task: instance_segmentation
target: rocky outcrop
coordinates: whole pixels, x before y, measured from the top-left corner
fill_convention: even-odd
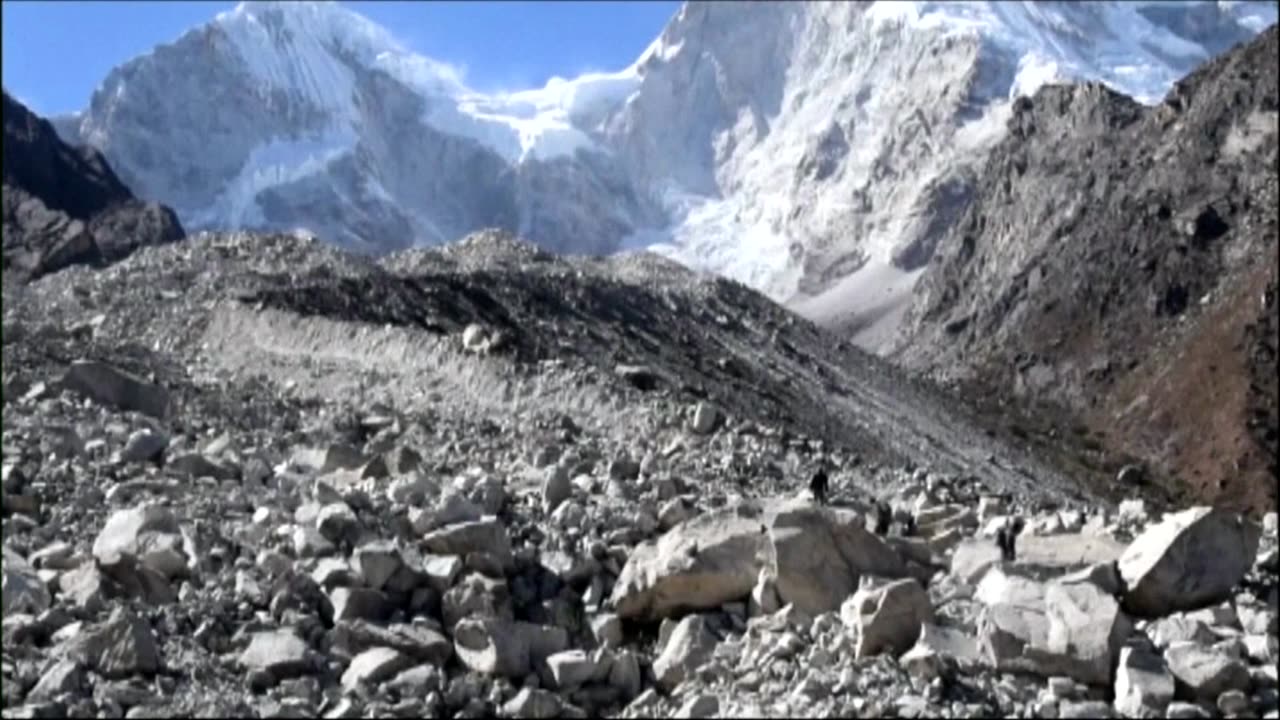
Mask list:
[[[1119,572],[1126,585],[1125,604],[1129,611],[1143,616],[1165,616],[1176,612],[1204,608],[1225,600],[1255,562],[1261,530],[1253,522],[1220,509],[1199,506],[1169,516],[1135,539],[1118,561]],[[1192,558],[1213,558],[1213,562],[1201,562]]]
[[[1038,403],[1028,435],[1048,436],[1051,448],[1069,444],[1100,482],[1111,482],[1124,457],[1141,459],[1151,469],[1149,482],[1217,504],[1263,511],[1276,503],[1276,336],[1277,175],[1277,31],[1275,25],[1180,80],[1159,106],[1148,108],[1100,84],[1054,85],[1015,102],[1006,137],[987,160],[971,207],[945,237],[918,286],[916,300],[896,357],[951,384],[976,399],[1017,397]]]
[[[138,200],[116,176],[100,152],[83,146],[74,147],[62,142],[51,125],[4,92],[3,102],[4,134],[3,183],[3,256],[5,272],[17,279],[31,279],[76,264],[100,265],[117,261],[141,247],[177,241],[185,235],[175,213],[162,206]]]
[[[859,514],[776,497],[760,506],[742,506],[693,518],[669,530],[656,543],[640,545],[624,566],[610,602],[620,617],[656,620],[684,611],[715,608],[726,603],[744,600],[752,591],[762,570],[782,603],[811,615],[838,610],[842,602],[857,590],[862,576],[899,577],[905,573],[905,563],[893,550],[865,528],[865,518]]]

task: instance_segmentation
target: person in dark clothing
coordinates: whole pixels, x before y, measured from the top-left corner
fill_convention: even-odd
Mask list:
[[[812,477],[809,484],[809,487],[816,501],[820,504],[826,505],[829,486],[829,479],[827,474],[823,468],[819,468]]]
[[[1016,559],[1016,541],[1018,536],[1023,530],[1025,525],[1024,520],[1020,517],[1015,517],[1010,523],[998,530],[996,538],[997,544],[1001,551],[1003,560],[1012,562]]]
[[[892,509],[888,503],[882,501],[876,503],[875,510],[875,518],[874,531],[876,535],[884,536],[888,534],[893,518]]]
[[[902,535],[905,537],[911,537],[916,534],[917,526],[916,518],[914,513],[906,515],[903,521]]]
[[[1009,560],[1008,543],[1008,530],[1006,526],[1002,526],[997,529],[995,537],[995,543],[1000,551],[1003,559],[1005,560]]]

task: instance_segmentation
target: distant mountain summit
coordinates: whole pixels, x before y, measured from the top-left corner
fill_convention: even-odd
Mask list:
[[[1272,3],[1056,2],[693,3],[685,6],[630,68],[551,82],[541,89],[502,95],[474,93],[450,67],[405,50],[387,31],[335,3],[247,3],[110,72],[84,112],[57,122],[62,133],[100,148],[128,185],[175,208],[189,228],[309,229],[334,243],[374,253],[451,240],[485,226],[508,229],[556,251],[596,254],[649,245],[690,265],[745,281],[781,300],[807,301],[806,313],[821,318],[849,304],[851,286],[876,291],[853,304],[880,306],[891,325],[946,228],[965,212],[987,151],[1004,136],[1011,100],[1057,80],[1097,80],[1144,102],[1155,102],[1177,78],[1276,20]]]
[[[88,147],[72,147],[61,141],[50,123],[37,116],[5,91],[3,95],[3,258],[5,278],[30,279],[76,264],[104,264],[123,258],[139,247],[176,241],[185,235],[174,211],[160,205],[140,201],[123,185],[100,153]]]

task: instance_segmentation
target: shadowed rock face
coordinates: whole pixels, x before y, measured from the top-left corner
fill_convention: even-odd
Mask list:
[[[96,150],[68,145],[60,140],[52,126],[5,93],[3,100],[4,140],[3,167],[3,256],[5,272],[27,280],[76,264],[99,264],[117,261],[141,246],[172,242],[185,236],[176,215],[166,207],[137,200]]]
[[[1213,60],[1177,84],[1160,107],[1147,108],[1100,85],[1052,86],[1016,104],[1006,139],[993,151],[967,213],[947,234],[922,281],[898,354],[907,365],[928,370],[941,379],[974,384],[976,395],[1011,394],[1064,406],[1107,451],[1146,460],[1172,489],[1235,507],[1274,508],[1276,480],[1276,387],[1277,121],[1277,29],[1274,25],[1255,40]]]

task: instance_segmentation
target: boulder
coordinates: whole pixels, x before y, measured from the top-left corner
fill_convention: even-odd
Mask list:
[[[1115,599],[1095,584],[1086,581],[1042,583],[996,568],[991,569],[979,584],[974,597],[985,605],[979,620],[979,643],[988,661],[1002,671],[1035,673],[1046,677],[1061,675],[1094,685],[1111,683],[1110,669],[1131,629],[1128,618],[1121,611]]]
[[[1049,583],[1045,598],[1045,606],[1049,624],[1046,650],[1061,657],[1068,676],[1081,682],[1096,686],[1105,686],[1111,683],[1113,667],[1118,659],[1120,650],[1132,631],[1132,625],[1127,616],[1122,612],[1116,599],[1095,584],[1089,582]]]
[[[485,553],[495,558],[506,572],[510,572],[515,566],[510,539],[505,526],[495,517],[490,516],[475,521],[456,523],[426,534],[421,541],[428,551],[435,554],[465,556],[470,553]]]
[[[442,618],[446,629],[450,629],[459,621],[469,616],[488,617],[510,620],[514,617],[511,599],[506,582],[475,573],[470,573],[445,593],[442,599]]]
[[[748,611],[751,617],[755,617],[763,615],[771,615],[779,610],[782,605],[773,582],[766,568],[762,568],[755,584],[752,589],[748,604]]]
[[[354,540],[359,532],[360,524],[358,517],[347,503],[340,501],[334,501],[326,504],[319,509],[315,517],[315,529],[323,539],[331,543],[348,542]]]
[[[1013,569],[1001,566],[988,569],[974,591],[974,599],[987,606],[1008,605],[1024,608],[1038,612],[1043,612],[1043,606],[1046,589],[1043,583],[1016,573]]]
[[[1280,634],[1280,615],[1275,608],[1259,602],[1239,602],[1236,607],[1240,627],[1246,634],[1263,635],[1275,635]]]
[[[343,647],[352,656],[379,647],[394,649],[418,663],[425,663],[435,666],[443,666],[453,656],[453,644],[439,632],[428,625],[416,623],[411,624],[395,623],[385,626],[362,620],[337,622],[333,631],[334,645]]]
[[[134,411],[161,420],[167,419],[171,411],[171,401],[168,391],[162,386],[149,382],[103,362],[81,360],[72,363],[62,378],[63,387],[83,395],[101,404],[123,411]]]
[[[559,696],[552,692],[546,690],[524,687],[502,706],[502,714],[507,717],[539,720],[560,717],[562,713],[562,704]]]
[[[1163,717],[1166,709],[1174,697],[1175,689],[1174,679],[1161,656],[1140,647],[1129,646],[1121,649],[1118,659],[1114,688],[1114,709],[1121,716],[1133,718],[1154,718]]]
[[[672,528],[655,541],[644,542],[635,547],[616,582],[610,600],[615,613],[623,619],[636,618],[655,620],[669,616],[681,609],[710,609],[743,598],[751,592],[766,554],[769,540],[761,518],[744,516],[727,508],[698,516]]]
[[[670,631],[660,655],[653,663],[654,676],[659,686],[669,692],[691,675],[702,665],[710,659],[716,648],[717,640],[708,627],[705,617],[701,615],[689,615],[684,618]]]
[[[87,683],[87,678],[83,667],[76,661],[64,659],[56,662],[43,673],[37,683],[26,696],[28,702],[53,700],[67,693],[78,693],[83,691]]]
[[[597,673],[599,666],[588,652],[580,649],[573,649],[560,652],[550,655],[546,660],[554,688],[563,691],[571,691],[580,687],[591,681]]]
[[[568,633],[561,628],[490,618],[472,618],[461,620],[453,629],[455,652],[460,662],[473,671],[489,675],[497,675],[519,680],[545,663],[546,657],[566,649],[569,643]]]
[[[108,678],[124,678],[140,674],[153,676],[160,668],[160,658],[159,649],[149,623],[123,608],[118,608],[100,625],[71,639],[66,656]]]
[[[720,710],[719,700],[713,695],[705,693],[700,693],[688,698],[675,713],[673,717],[682,719],[707,718],[716,717]]]
[[[721,420],[721,416],[718,409],[715,405],[705,402],[700,402],[695,408],[690,425],[690,429],[695,433],[704,435],[712,433],[718,426]]]
[[[624,640],[624,634],[621,620],[615,613],[603,613],[590,619],[591,633],[598,646],[611,649],[620,648]]]
[[[1262,532],[1255,524],[1237,514],[1210,507],[1197,507],[1168,516],[1161,522],[1147,529],[1129,545],[1119,560],[1119,570],[1127,588],[1123,601],[1126,610],[1138,617],[1160,617],[1174,612],[1201,608],[1230,598],[1233,590],[1252,566]]]
[[[449,590],[463,571],[464,565],[462,558],[455,555],[427,555],[423,557],[422,567],[426,582],[438,592],[443,593]]]
[[[386,618],[391,609],[387,596],[382,592],[362,587],[337,587],[330,591],[328,597],[333,609],[333,618],[335,622],[354,620],[380,621]]]
[[[902,579],[878,586],[871,586],[861,589],[841,607],[841,617],[845,624],[857,630],[856,658],[864,658],[887,651],[896,656],[908,651],[920,637],[922,625],[933,622],[934,616],[932,605],[925,589],[915,579]]]
[[[238,663],[249,672],[265,671],[278,680],[301,675],[312,669],[314,656],[307,643],[292,632],[287,630],[254,633],[248,646],[239,656]]]
[[[221,481],[234,480],[238,479],[238,471],[233,467],[217,462],[201,453],[189,452],[177,455],[167,460],[165,467],[168,471],[181,476],[194,479],[205,478],[213,478]]]
[[[469,352],[476,353],[482,353],[488,349],[490,341],[489,333],[480,325],[473,323],[468,325],[464,330],[461,339],[463,349]]]
[[[1243,691],[1238,689],[1224,692],[1218,698],[1216,704],[1223,716],[1227,718],[1236,718],[1248,715],[1252,704],[1250,696]]]
[[[291,464],[301,469],[320,475],[326,475],[343,470],[354,470],[365,464],[368,460],[359,449],[345,444],[335,443],[322,448],[301,447],[295,450],[291,459]]]
[[[546,476],[542,486],[542,500],[544,512],[549,514],[557,509],[560,504],[572,496],[573,485],[567,469],[561,466],[552,466],[545,471]]]
[[[58,579],[59,591],[63,600],[73,607],[91,612],[96,612],[103,608],[107,599],[111,596],[114,589],[109,578],[99,569],[93,561],[87,561],[79,566],[63,573]]]
[[[1208,645],[1216,640],[1216,636],[1202,620],[1190,616],[1184,613],[1175,614],[1153,621],[1147,625],[1145,632],[1157,649],[1163,650],[1175,643],[1182,642],[1194,642]]]
[[[1247,666],[1240,659],[1221,651],[1192,642],[1178,642],[1169,646],[1164,653],[1164,659],[1178,686],[1185,688],[1186,694],[1195,699],[1213,702],[1221,694],[1229,690],[1249,690],[1251,681]]]
[[[643,676],[639,659],[633,651],[623,651],[616,654],[610,667],[607,681],[609,686],[616,689],[624,700],[630,700],[640,694]]]
[[[365,585],[374,590],[381,590],[396,573],[404,567],[404,562],[399,549],[394,542],[387,541],[373,541],[356,548],[351,557],[351,567]]]
[[[376,647],[364,651],[353,658],[341,678],[342,687],[352,691],[363,684],[378,684],[390,679],[402,671],[413,665],[413,660],[395,649],[383,647]]]
[[[166,604],[178,601],[177,594],[165,575],[150,566],[143,564],[133,555],[118,554],[96,562],[91,561],[63,576],[61,584],[63,589],[69,596],[78,597],[91,605],[97,601],[93,597],[104,591],[100,598],[112,595],[117,588],[129,597],[139,599],[149,604]]]
[[[1006,672],[1028,672],[1047,675],[1025,651],[1029,647],[1043,647],[1047,644],[1048,632],[1048,621],[1041,609],[1008,603],[995,603],[984,607],[978,621],[978,642],[986,660],[997,669]]]
[[[1009,565],[1022,573],[1045,578],[1094,566],[1114,563],[1124,551],[1124,546],[1110,537],[1091,533],[1075,533],[1051,535],[1034,535],[1024,532],[1017,541],[1017,558]],[[1002,562],[1000,551],[993,540],[981,537],[964,540],[955,548],[951,563],[951,574],[969,584],[976,584],[991,566]]]
[[[921,625],[919,637],[914,645],[899,658],[899,664],[912,676],[929,682],[936,677],[949,675],[956,670],[967,670],[978,666],[982,658],[977,639],[959,629],[926,623]]]
[[[676,525],[656,540],[636,546],[615,585],[611,601],[619,617],[657,620],[683,609],[709,609],[748,598],[763,568],[780,601],[812,615],[838,610],[842,602],[857,590],[860,577],[867,574],[888,578],[902,578],[907,570],[899,554],[866,529],[862,516],[854,511],[820,506],[802,498],[773,498],[758,505],[745,504],[706,513]]]
[[[402,696],[424,696],[442,686],[446,682],[444,670],[434,664],[419,664],[402,671],[386,682],[384,686],[397,692]]]
[[[122,462],[146,462],[158,458],[168,446],[169,438],[164,434],[151,429],[144,428],[131,433],[119,455]]]
[[[768,527],[768,568],[781,603],[795,606],[798,610],[813,615],[836,611],[847,598],[858,590],[861,577],[866,574],[884,578],[903,578],[907,570],[902,558],[877,536],[867,530],[863,516],[856,511],[817,505],[807,500],[791,498],[772,502],[766,508],[765,516]]]
[[[1106,718],[1110,716],[1110,707],[1107,702],[1100,700],[1074,700],[1059,702],[1057,717],[1061,720],[1093,720],[1097,718]]]
[[[973,538],[962,542],[955,548],[951,558],[950,571],[951,575],[969,585],[976,585],[991,567],[1001,562],[1002,558],[1002,552],[993,541],[983,538]]]
[[[169,508],[157,504],[149,503],[117,511],[112,514],[92,545],[92,555],[102,566],[117,565],[123,557],[135,558],[138,563],[155,571],[168,580],[187,574],[189,559],[177,520]]]
[[[51,595],[48,588],[35,569],[26,560],[5,544],[3,551],[2,581],[3,609],[4,615],[23,613],[37,614],[47,609],[51,603]]]
[[[1125,550],[1124,544],[1110,535],[1091,530],[1042,536],[1025,534],[1020,537],[1017,544],[1017,563],[1023,567],[1043,570],[1052,574],[1081,569],[1093,565],[1115,563]]]
[[[1212,713],[1200,704],[1179,701],[1175,701],[1169,704],[1164,717],[1170,720],[1209,720],[1214,717]]]

